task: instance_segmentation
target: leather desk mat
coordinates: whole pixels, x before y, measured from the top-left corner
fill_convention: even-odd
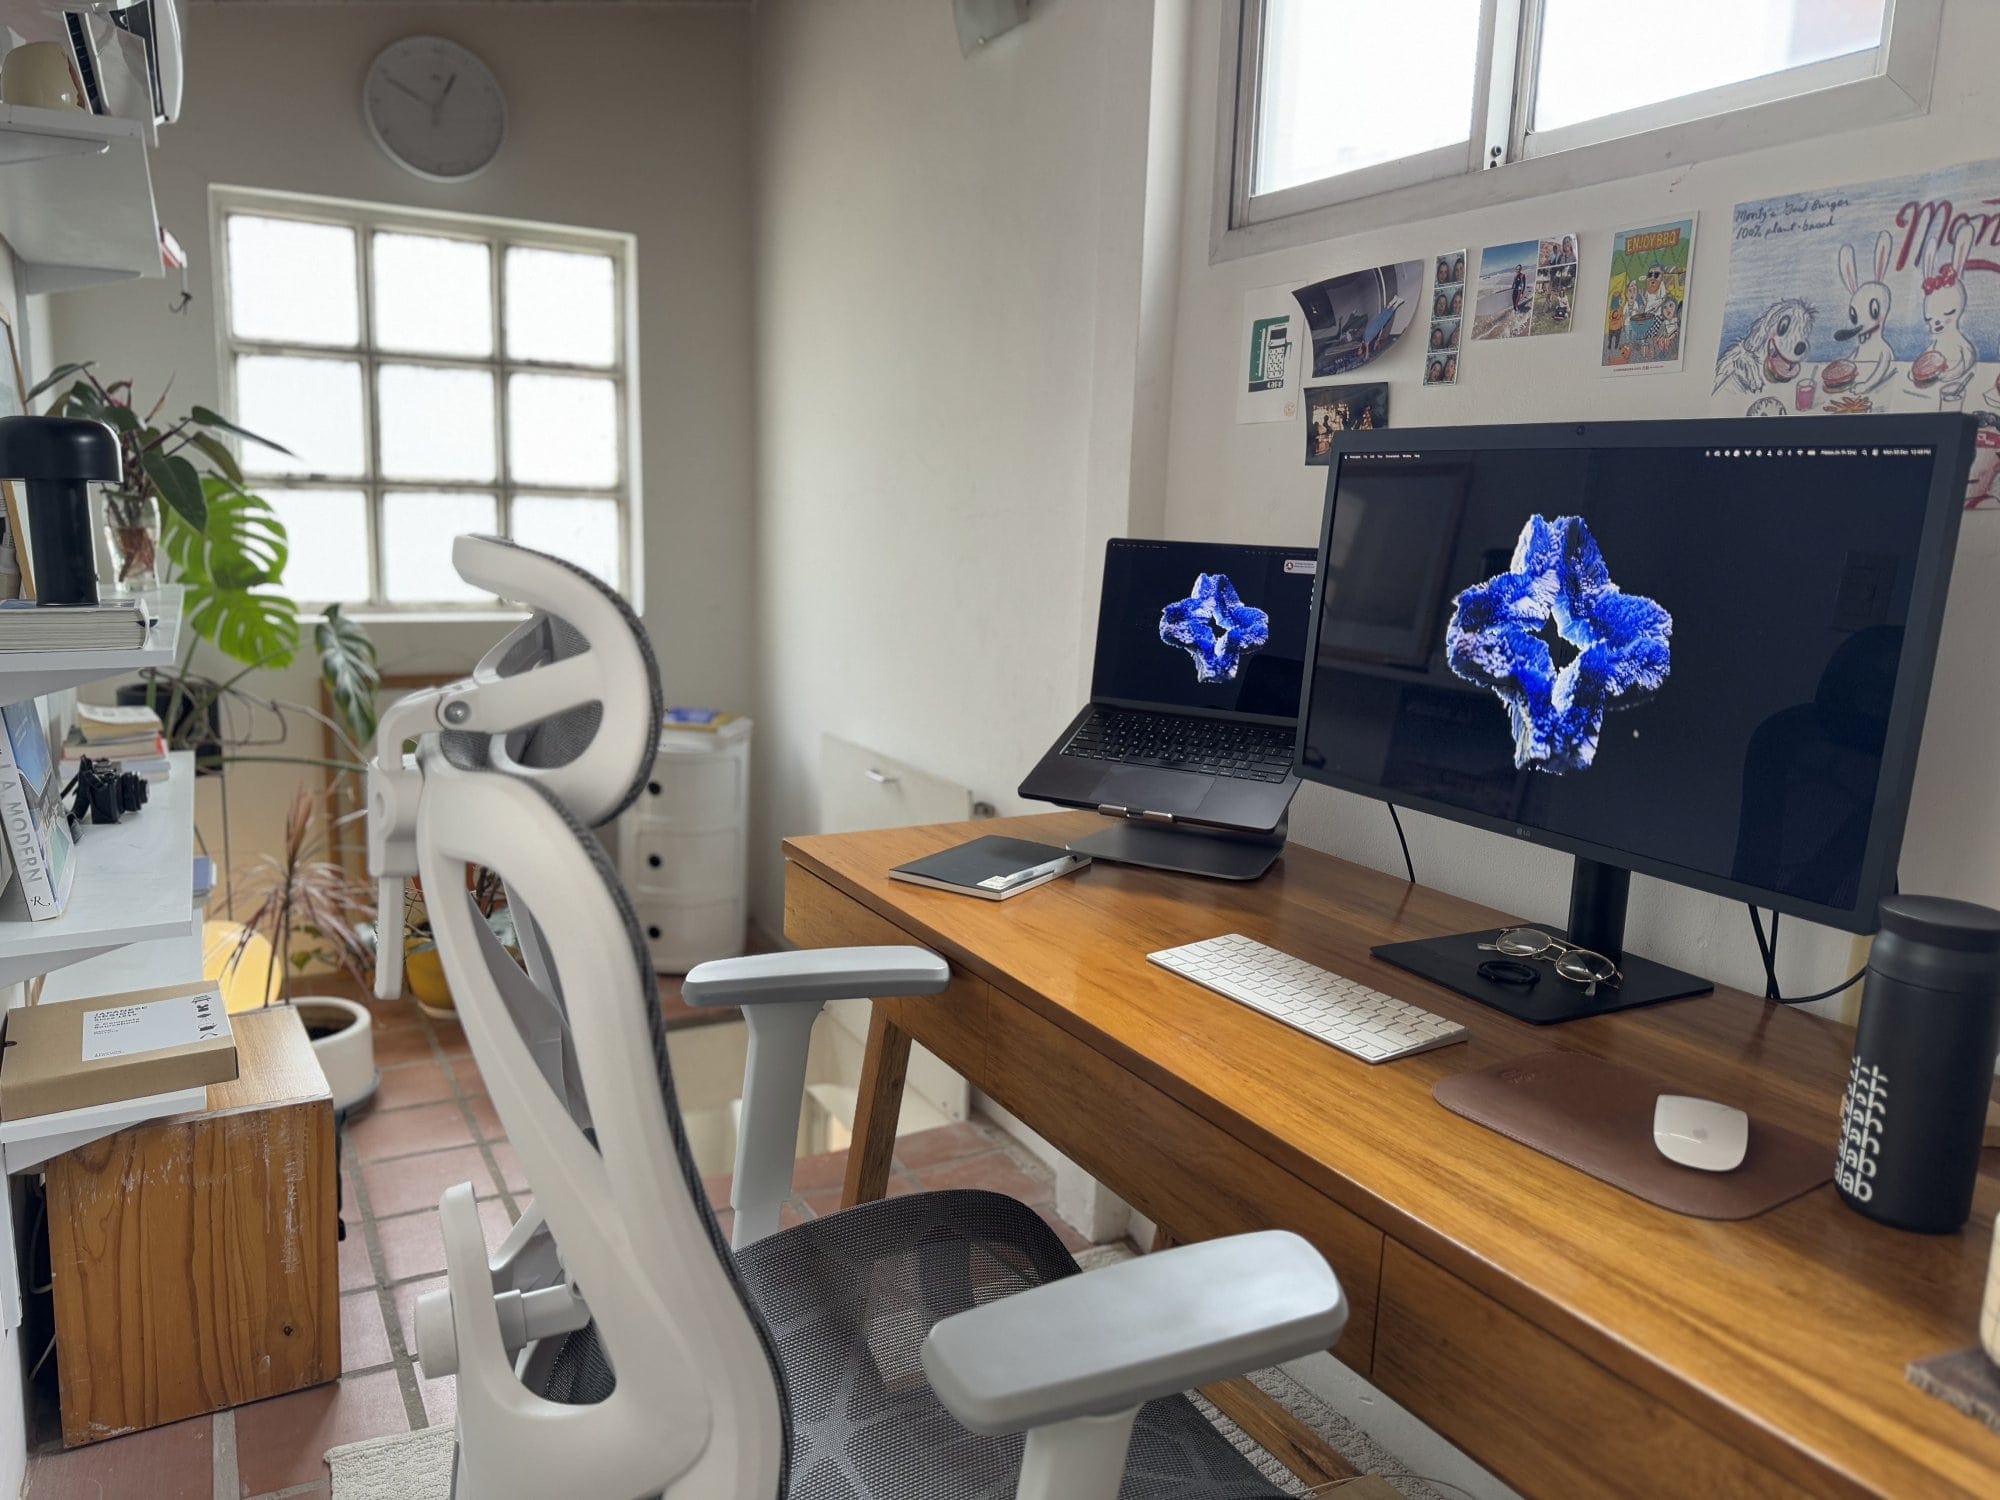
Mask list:
[[[1762,1213],[1832,1180],[1836,1151],[1833,1141],[1817,1142],[1751,1118],[1746,1158],[1736,1170],[1720,1174],[1683,1166],[1661,1156],[1653,1140],[1654,1103],[1659,1094],[1690,1092],[1623,1066],[1581,1053],[1547,1051],[1439,1081],[1433,1097],[1447,1109],[1668,1211],[1709,1219],[1740,1221]]]

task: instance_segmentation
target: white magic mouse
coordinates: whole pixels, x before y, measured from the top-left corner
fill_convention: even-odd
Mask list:
[[[1657,1097],[1654,1120],[1654,1139],[1659,1152],[1669,1160],[1688,1167],[1713,1172],[1729,1172],[1741,1165],[1747,1151],[1749,1119],[1745,1111],[1713,1101],[1687,1096],[1664,1094]]]

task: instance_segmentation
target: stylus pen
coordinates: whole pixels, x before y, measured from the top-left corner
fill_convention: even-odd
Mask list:
[[[1005,890],[1030,880],[1063,871],[1075,862],[1074,855],[1066,855],[1061,858],[984,883],[994,889]]]

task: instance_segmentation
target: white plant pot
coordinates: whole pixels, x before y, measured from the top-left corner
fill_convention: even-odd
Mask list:
[[[365,1006],[344,998],[325,996],[296,997],[292,1003],[310,1033],[339,1024],[340,1029],[313,1039],[311,1045],[325,1075],[336,1111],[346,1110],[370,1097],[380,1082],[373,1054],[372,1016]]]

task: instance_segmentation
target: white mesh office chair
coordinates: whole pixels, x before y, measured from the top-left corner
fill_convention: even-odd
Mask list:
[[[535,611],[463,682],[413,695],[385,713],[371,776],[371,854],[387,900],[407,875],[422,873],[444,965],[479,1069],[534,1191],[534,1206],[490,1263],[469,1184],[447,1190],[440,1205],[450,1282],[418,1309],[418,1355],[427,1375],[457,1374],[458,1500],[1005,1500],[1247,1500],[1278,1495],[1179,1392],[1334,1343],[1347,1317],[1338,1281],[1309,1244],[1282,1231],[1247,1235],[1142,1258],[1086,1276],[1034,1212],[998,1194],[947,1191],[889,1200],[781,1231],[812,1021],[826,999],[936,993],[948,982],[944,961],[917,948],[848,949],[764,955],[701,965],[685,981],[691,1003],[742,1006],[752,1035],[734,1187],[735,1248],[724,1243],[682,1130],[649,957],[621,883],[587,826],[616,816],[643,785],[660,716],[657,672],[641,626],[619,597],[571,566],[492,537],[457,539],[453,560],[467,581]],[[521,962],[500,946],[469,902],[450,901],[471,861],[502,876],[523,938]]]

